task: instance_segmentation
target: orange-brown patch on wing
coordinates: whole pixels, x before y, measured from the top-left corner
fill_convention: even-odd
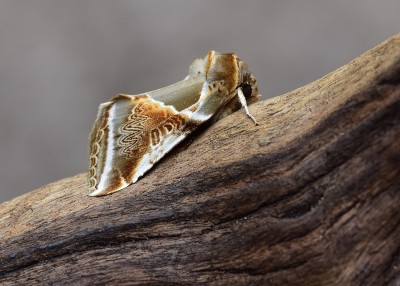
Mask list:
[[[151,140],[151,144],[154,146],[159,144],[160,143],[162,134],[161,133],[159,129],[157,128],[150,130]]]
[[[207,63],[206,76],[208,82],[211,83],[215,81],[224,81],[224,84],[230,92],[234,90],[237,87],[239,79],[239,71],[238,62],[236,54],[232,53],[224,54],[218,54],[216,53],[211,56],[209,52],[209,62]]]
[[[206,78],[207,80],[207,76],[209,69],[210,71],[211,63],[212,63],[215,52],[211,50],[210,50],[207,55],[206,57],[206,61],[205,72]]]
[[[109,176],[107,180],[107,186],[104,191],[104,194],[109,194],[117,191],[121,189],[124,185],[124,180],[122,175],[119,171],[119,169],[113,168],[109,174],[108,173]]]
[[[131,100],[132,108],[131,114],[127,115],[125,121],[120,127],[120,136],[118,142],[119,155],[115,160],[120,174],[126,182],[131,182],[143,157],[151,152],[153,147],[161,143],[168,134],[180,131],[188,120],[187,116],[178,113],[172,108],[163,104],[153,100],[147,96],[144,96],[139,99],[135,98]],[[116,180],[115,184],[119,183]]]
[[[175,128],[174,125],[168,122],[164,124],[163,127],[168,133],[172,132]]]

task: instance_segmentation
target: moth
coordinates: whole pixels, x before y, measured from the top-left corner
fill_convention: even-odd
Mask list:
[[[233,53],[218,53],[211,50],[204,59],[197,59],[190,65],[188,74],[182,81],[163,88],[137,95],[119,94],[106,103],[101,104],[91,133],[89,137],[89,196],[102,196],[118,191],[135,182],[159,160],[200,125],[209,120],[215,121],[243,107],[247,115],[257,124],[255,119],[248,110],[248,105],[254,102],[260,97],[255,77],[248,70],[246,64]]]

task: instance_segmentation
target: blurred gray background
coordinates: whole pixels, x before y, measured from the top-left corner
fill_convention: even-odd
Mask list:
[[[192,60],[205,55],[209,49],[235,52],[246,61],[258,80],[264,98],[280,95],[316,79],[344,64],[398,32],[400,27],[400,1],[347,0],[331,1],[237,1],[227,0],[211,1],[165,1],[41,0],[0,0],[0,203],[56,180],[87,171],[87,138],[96,115],[98,105],[119,92],[134,94],[151,90],[176,82],[184,77]]]

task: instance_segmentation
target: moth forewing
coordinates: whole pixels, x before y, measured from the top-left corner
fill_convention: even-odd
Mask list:
[[[255,121],[247,109],[247,104],[256,100],[259,96],[255,79],[247,70],[246,65],[233,54],[220,54],[210,50],[205,59],[196,59],[190,67],[188,76],[182,81],[164,88],[138,95],[119,95],[113,98],[108,102],[100,105],[98,115],[89,139],[90,166],[89,173],[89,196],[99,196],[109,194],[117,191],[135,182],[170,150],[201,124],[213,117],[221,118],[239,109],[241,103],[249,117]]]
[[[171,149],[184,138],[184,128],[188,120],[187,116],[178,112],[173,106],[168,106],[145,95],[132,96],[121,95],[112,99],[111,103],[100,107],[102,109],[99,113],[105,116],[97,119],[104,124],[96,124],[92,133],[107,134],[101,137],[90,136],[100,142],[92,141],[91,145],[100,145],[106,150],[101,152],[94,152],[92,147],[91,157],[96,157],[91,162],[90,195],[95,196],[108,194],[119,190],[134,182],[149,169]]]
[[[146,93],[150,97],[157,101],[163,102],[166,105],[170,105],[174,107],[177,111],[181,111],[198,102],[200,95],[204,82],[204,75],[198,75],[193,77],[187,78],[175,84]]]

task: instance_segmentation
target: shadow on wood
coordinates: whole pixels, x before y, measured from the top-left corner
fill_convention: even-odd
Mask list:
[[[86,173],[56,182],[0,205],[0,282],[4,284],[25,284],[36,282],[54,284],[89,284],[96,283],[129,284],[146,284],[277,285],[289,283],[295,285],[345,284],[358,285],[400,284],[400,35],[397,35],[351,62],[317,81],[284,95],[255,104],[250,109],[261,125],[255,127],[242,110],[214,124],[190,145],[169,156],[137,183],[113,195],[99,198],[87,197]]]

